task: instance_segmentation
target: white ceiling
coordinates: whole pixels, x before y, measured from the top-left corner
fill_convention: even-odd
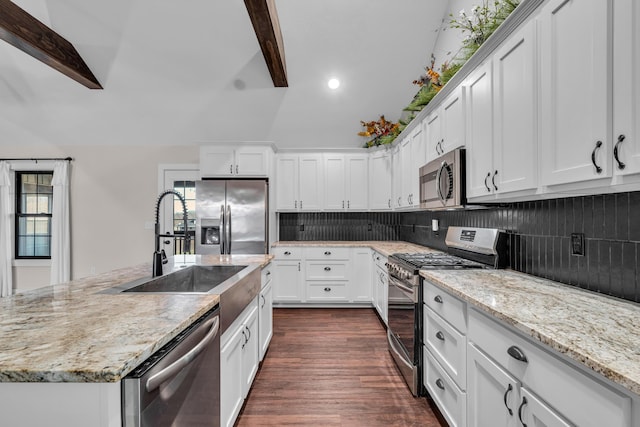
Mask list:
[[[411,82],[421,74],[427,64],[449,1],[443,0],[276,0],[284,42],[289,88],[274,88],[242,0],[13,0],[75,45],[105,90],[88,89],[10,45],[0,40],[0,144],[163,144],[198,144],[220,141],[274,141],[279,148],[351,148],[360,146],[365,140],[357,135],[361,120],[374,120],[381,114],[396,121],[417,90]],[[342,81],[339,89],[331,92],[326,81],[334,76]]]

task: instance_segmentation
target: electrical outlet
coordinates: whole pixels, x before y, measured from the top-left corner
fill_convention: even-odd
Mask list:
[[[585,256],[585,250],[584,233],[571,233],[571,254],[577,256]]]
[[[372,231],[372,224],[370,223],[368,223],[368,231]]]
[[[300,231],[304,231],[304,224],[300,224],[299,232]]]

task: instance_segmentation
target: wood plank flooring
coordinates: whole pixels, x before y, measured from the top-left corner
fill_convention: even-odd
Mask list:
[[[349,426],[413,426],[434,427],[447,426],[440,422],[425,398],[414,398],[408,390],[387,349],[386,333],[373,309],[274,309],[274,335],[268,352],[235,426]]]

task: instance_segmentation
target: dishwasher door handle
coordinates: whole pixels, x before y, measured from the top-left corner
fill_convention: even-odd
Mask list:
[[[207,322],[211,324],[210,329],[202,340],[183,356],[159,372],[150,377],[147,381],[145,387],[147,392],[151,392],[159,387],[163,383],[175,376],[193,361],[199,354],[203,352],[206,348],[216,336],[219,330],[219,315]]]

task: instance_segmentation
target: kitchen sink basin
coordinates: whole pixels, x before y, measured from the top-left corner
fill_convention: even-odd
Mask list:
[[[206,293],[221,284],[247,267],[246,265],[237,266],[194,266],[165,275],[153,278],[148,281],[124,290],[121,292],[142,292],[165,293]]]

